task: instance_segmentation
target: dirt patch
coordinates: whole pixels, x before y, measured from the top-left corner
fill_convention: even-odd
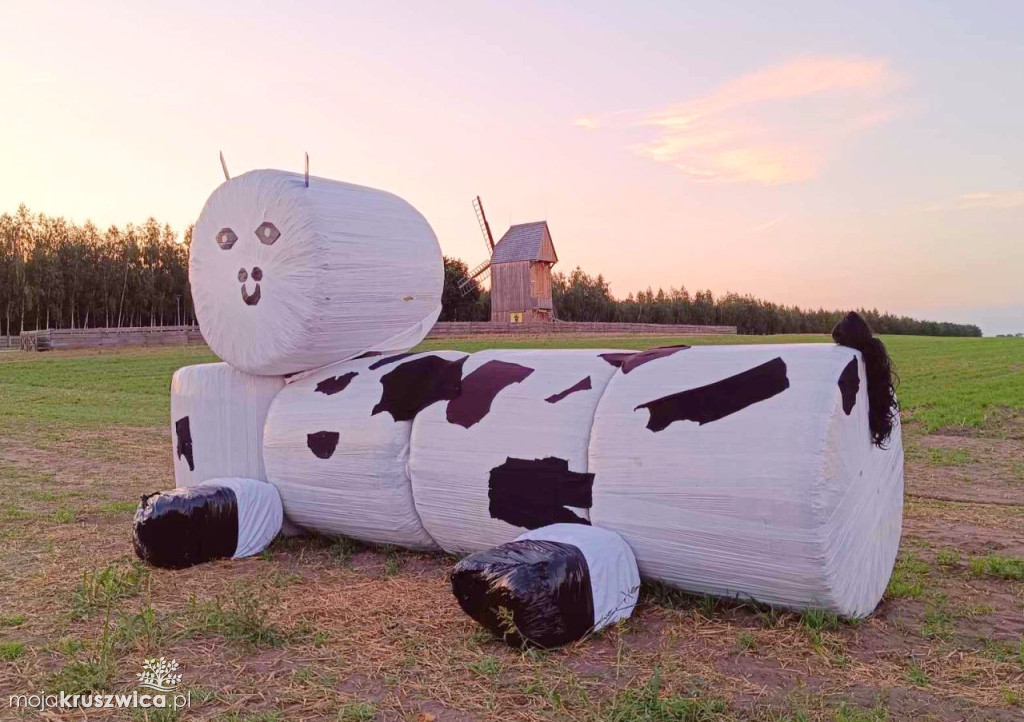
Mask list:
[[[1024,440],[1013,438],[1002,439],[980,436],[933,434],[913,438],[907,453],[907,492],[912,495],[948,500],[1020,505],[1024,505]]]
[[[870,618],[855,625],[828,618],[817,627],[800,615],[646,589],[633,618],[589,640],[562,650],[531,652],[509,648],[480,629],[453,602],[447,577],[452,560],[444,556],[375,548],[312,536],[279,540],[261,557],[214,563],[180,571],[151,570],[138,591],[119,601],[108,619],[99,609],[72,617],[82,572],[131,563],[131,504],[141,493],[173,486],[169,436],[164,429],[113,429],[51,438],[0,438],[5,502],[17,512],[0,529],[0,615],[28,617],[22,626],[0,630],[0,639],[25,641],[28,651],[15,665],[0,666],[0,692],[44,688],[70,660],[96,658],[107,628],[114,640],[112,687],[130,689],[141,657],[158,653],[179,660],[189,685],[203,695],[188,719],[275,712],[283,719],[337,719],[339,709],[350,709],[352,719],[373,715],[378,719],[597,719],[659,674],[662,697],[726,701],[729,717],[835,719],[838,704],[888,710],[889,719],[1020,719],[1014,695],[1024,688],[1024,670],[1014,652],[1024,630],[1024,583],[972,574],[968,559],[982,554],[1024,555],[1024,507],[914,500],[907,504],[902,554],[913,554],[926,568],[918,597],[886,599]],[[960,443],[997,444],[995,455],[972,446],[980,486],[988,476],[1007,473],[992,461],[1013,451],[1007,439],[947,437]],[[908,489],[929,488],[921,473],[926,460],[915,460],[907,475]],[[921,450],[955,442],[925,438]],[[59,523],[58,510],[69,507],[72,519]],[[114,719],[95,709],[89,719]]]

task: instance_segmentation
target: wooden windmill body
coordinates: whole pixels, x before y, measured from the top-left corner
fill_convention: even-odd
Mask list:
[[[473,204],[491,254],[490,258],[472,270],[461,288],[466,291],[474,279],[481,280],[491,276],[491,322],[530,323],[552,321],[555,317],[552,296],[552,267],[558,260],[546,221],[541,221],[512,225],[495,245],[479,196]]]

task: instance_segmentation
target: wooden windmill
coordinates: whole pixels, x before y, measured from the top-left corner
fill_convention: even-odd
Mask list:
[[[553,320],[551,268],[558,260],[546,221],[541,221],[512,225],[495,244],[479,195],[474,200],[473,204],[490,257],[472,270],[459,286],[463,293],[467,293],[474,280],[483,280],[490,276],[491,284],[491,321],[520,323],[543,322]]]

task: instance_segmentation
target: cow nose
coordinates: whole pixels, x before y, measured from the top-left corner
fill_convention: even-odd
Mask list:
[[[262,280],[263,272],[259,267],[253,267],[251,274],[254,281],[258,282]]]
[[[240,268],[237,275],[238,281],[244,283],[248,278],[248,273],[244,268]]]

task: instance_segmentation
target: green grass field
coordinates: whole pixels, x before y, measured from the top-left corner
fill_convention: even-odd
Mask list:
[[[901,381],[907,493],[900,553],[884,599],[866,620],[850,623],[816,609],[800,614],[645,585],[633,618],[579,644],[555,651],[514,650],[481,630],[453,603],[448,575],[452,558],[321,537],[280,538],[258,556],[172,571],[141,566],[131,551],[132,518],[140,495],[174,486],[169,433],[169,381],[175,368],[216,360],[205,346],[99,351],[0,354],[0,719],[39,719],[5,707],[7,695],[32,691],[131,691],[141,659],[163,656],[179,661],[194,707],[186,713],[155,711],[131,719],[278,722],[295,719],[432,722],[459,720],[709,722],[714,720],[883,722],[899,720],[1021,720],[1024,712],[1024,339],[885,337]],[[513,347],[638,348],[672,344],[831,342],[826,336],[698,338],[579,338],[429,341],[420,349]],[[93,709],[88,719],[123,719]]]
[[[0,428],[10,428],[11,424],[42,424],[52,428],[96,428],[110,425],[140,427],[165,423],[169,412],[168,384],[172,372],[180,366],[218,360],[203,346],[116,351],[56,353],[30,355],[18,353],[0,357]],[[945,427],[976,427],[1001,409],[1024,409],[1024,339],[939,338],[894,336],[885,338],[901,380],[899,394],[906,416],[930,431]],[[679,339],[653,338],[533,338],[522,340],[442,340],[425,342],[419,348],[428,350],[448,348],[473,352],[485,348],[615,348],[640,349],[669,344],[782,343],[832,342],[828,336],[713,336]]]

